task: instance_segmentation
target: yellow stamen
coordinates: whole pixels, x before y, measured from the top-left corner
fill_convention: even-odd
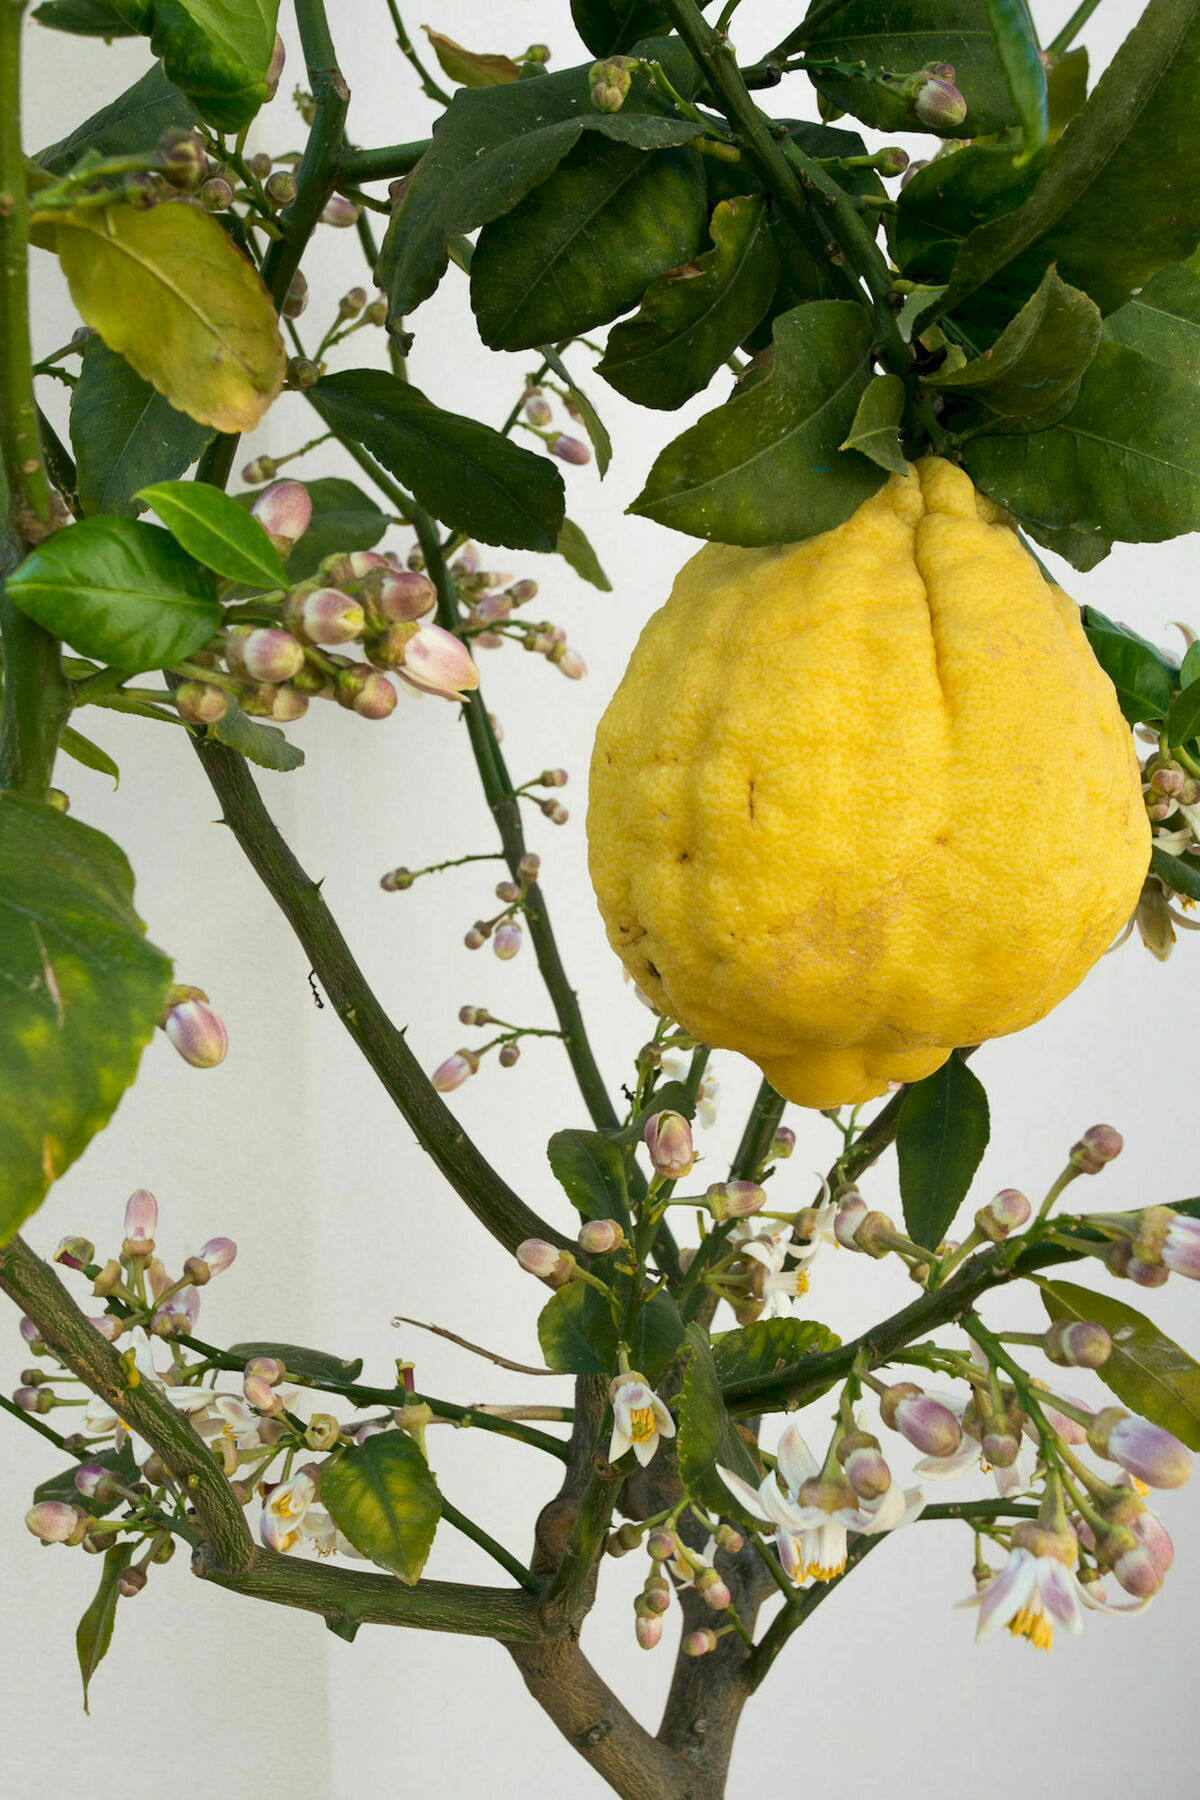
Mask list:
[[[1147,1484],[1135,1477],[1131,1477],[1133,1487],[1138,1494],[1143,1498],[1147,1497],[1150,1490]]]
[[[804,1569],[801,1579],[807,1579],[811,1578],[819,1582],[828,1582],[835,1579],[844,1572],[847,1560],[843,1557],[836,1565],[822,1565],[811,1563]]]
[[[629,1423],[630,1436],[633,1442],[640,1442],[654,1436],[657,1428],[653,1407],[631,1409]]]
[[[1009,1623],[1008,1628],[1014,1637],[1027,1636],[1037,1649],[1048,1651],[1051,1647],[1053,1639],[1053,1623],[1044,1611],[1035,1611],[1023,1606]]]

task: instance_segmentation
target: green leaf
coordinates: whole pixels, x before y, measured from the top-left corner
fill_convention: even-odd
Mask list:
[[[692,535],[735,545],[763,545],[798,541],[838,526],[881,485],[883,474],[864,457],[838,454],[870,377],[871,322],[865,310],[852,302],[819,301],[795,308],[774,322],[774,365],[766,378],[700,420],[659,454],[641,494],[629,510]]]
[[[489,88],[516,81],[521,75],[521,67],[507,56],[493,53],[481,53],[470,51],[450,38],[425,26],[425,31],[440,67],[451,81],[473,89]]]
[[[1024,520],[1021,528],[1039,545],[1060,555],[1079,571],[1088,572],[1109,555],[1112,548],[1111,541],[1096,533],[1070,527],[1055,528]]]
[[[1048,266],[1056,262],[1063,280],[1088,292],[1105,314],[1119,307],[1158,269],[1191,253],[1200,232],[1200,163],[1187,153],[1164,156],[1163,147],[1190,141],[1200,69],[1200,0],[1151,0],[1087,102],[1053,150],[1043,178],[1021,208],[975,231],[962,249],[943,307],[950,312],[984,285],[1004,276],[999,291],[1005,309],[1034,290]]]
[[[1101,314],[1093,301],[1081,290],[1069,286],[1050,267],[1034,295],[1004,329],[989,350],[958,368],[939,370],[926,378],[929,385],[944,393],[977,401],[993,414],[1026,428],[1029,422],[1059,408],[1068,412],[1079,392],[1080,378],[1096,354],[1101,338]]]
[[[585,130],[648,150],[687,143],[704,128],[661,101],[642,72],[635,74],[629,95],[619,113],[603,115],[591,105],[587,65],[486,90],[459,90],[434,129],[431,146],[413,172],[402,202],[393,214],[382,246],[376,278],[388,292],[392,316],[408,314],[433,293],[446,269],[448,241],[506,214],[533,188],[548,177]]]
[[[1200,642],[1194,641],[1188,646],[1181,663],[1179,673],[1179,686],[1187,688],[1200,679]]]
[[[899,192],[897,208],[888,225],[892,253],[907,279],[926,284],[947,284],[965,239],[981,224],[1014,211],[1032,192],[1050,157],[1047,149],[1025,164],[1015,165],[1011,145],[969,145],[951,155],[939,157],[917,171]]]
[[[842,1340],[827,1327],[813,1320],[783,1317],[759,1320],[741,1329],[726,1331],[713,1338],[711,1348],[717,1376],[723,1389],[745,1381],[762,1379],[799,1362],[803,1357],[836,1349]]]
[[[322,1466],[321,1501],[337,1527],[361,1553],[380,1566],[392,1571],[410,1586],[417,1582],[432,1545],[443,1506],[439,1489],[420,1449],[408,1434],[399,1430],[376,1434],[359,1446],[348,1448]]]
[[[87,344],[78,381],[71,392],[70,417],[71,440],[76,459],[79,498],[86,514],[116,514],[133,518],[141,509],[133,496],[148,483],[175,478],[196,461],[213,437],[213,431],[174,407],[132,369],[129,363],[96,336]]]
[[[964,444],[961,459],[977,486],[1020,519],[1058,528],[1077,527],[1128,542],[1158,541],[1200,527],[1200,389],[1188,378],[1123,345],[1103,341],[1082,380],[1078,400],[1065,418],[1050,428],[1016,436],[987,434]]]
[[[987,15],[1011,99],[1021,122],[1024,148],[1022,160],[1027,159],[1046,141],[1049,130],[1047,80],[1026,0],[985,0]]]
[[[59,746],[60,750],[82,765],[111,777],[115,787],[119,787],[120,777],[118,765],[102,748],[72,727],[66,726],[63,731]]]
[[[67,136],[40,152],[36,161],[52,175],[65,176],[88,151],[106,158],[152,151],[163,131],[172,127],[189,128],[195,123],[196,113],[190,102],[168,79],[157,62],[140,79],[116,99],[76,127]]]
[[[45,27],[87,37],[99,37],[109,40],[137,35],[136,28],[127,24],[106,0],[43,0],[43,4],[35,8],[31,16]]]
[[[746,1519],[716,1471],[718,1463],[757,1487],[762,1475],[748,1445],[726,1411],[721,1393],[721,1382],[706,1331],[699,1324],[691,1324],[686,1333],[688,1356],[678,1406],[677,1454],[680,1474],[690,1500],[725,1517]]]
[[[249,125],[268,95],[265,75],[274,47],[278,0],[114,0],[115,8],[126,21],[150,39],[153,52],[162,58],[166,74],[193,102],[202,117],[221,132],[239,132]]]
[[[644,293],[638,315],[612,329],[598,372],[624,396],[648,407],[672,410],[703,389],[767,311],[779,277],[779,260],[768,223],[765,201],[755,195],[722,200],[713,213],[708,227],[714,247],[689,264],[660,277]]]
[[[32,1499],[35,1504],[45,1501],[59,1501],[74,1505],[81,1505],[81,1497],[75,1481],[75,1475],[80,1466],[79,1461],[74,1461],[65,1469],[39,1483],[33,1491]],[[131,1443],[127,1440],[119,1452],[114,1449],[89,1449],[87,1459],[117,1474],[128,1487],[140,1479],[140,1472],[134,1458]],[[93,1495],[86,1503],[86,1510],[93,1516],[104,1517],[126,1502],[119,1496],[104,1504]]]
[[[140,1057],[158,1022],[171,973],[170,961],[144,938],[144,927],[133,908],[133,877],[122,851],[102,834],[50,806],[7,793],[0,796],[0,1071],[0,1169],[0,1242],[7,1240],[108,1120],[136,1074]]]
[[[881,467],[903,475],[907,469],[907,463],[900,440],[899,429],[903,416],[906,395],[902,380],[893,373],[874,376],[863,392],[848,434],[839,449],[857,451]]]
[[[1170,854],[1154,844],[1151,851],[1151,871],[1158,876],[1173,890],[1188,899],[1200,901],[1200,864]]]
[[[903,1100],[896,1137],[906,1232],[915,1242],[933,1251],[941,1243],[965,1197],[988,1142],[990,1130],[988,1098],[978,1079],[955,1051],[939,1071],[913,1086]]]
[[[814,24],[802,27],[802,51],[815,58],[867,63],[871,69],[907,74],[935,61],[954,65],[955,82],[968,104],[964,122],[941,135],[979,137],[1004,129],[1018,121],[982,0],[851,0],[833,7],[816,0],[808,10]],[[868,125],[885,132],[923,130],[905,99],[871,79],[814,69],[810,78],[825,99]]]
[[[229,580],[266,589],[288,587],[288,577],[279,554],[260,524],[223,491],[204,482],[169,481],[146,486],[135,496],[153,509],[179,545],[201,564]]]
[[[552,1171],[573,1205],[585,1220],[612,1218],[628,1230],[630,1222],[626,1165],[622,1148],[600,1132],[570,1129],[557,1131],[549,1141],[547,1151]]]
[[[353,483],[342,478],[328,477],[305,482],[312,505],[312,517],[308,527],[287,558],[288,582],[296,583],[316,574],[320,563],[330,555],[372,548],[384,536],[389,519],[375,502]],[[260,489],[235,496],[239,504],[251,507]]]
[[[1116,624],[1092,606],[1083,609],[1084,629],[1096,658],[1113,684],[1124,716],[1132,724],[1163,719],[1169,709],[1175,671],[1155,646],[1126,627]]]
[[[33,550],[8,578],[7,591],[21,611],[85,656],[132,673],[171,665],[197,650],[217,631],[221,618],[213,577],[181,549],[168,532],[150,524],[121,518],[87,519],[57,533]]]
[[[600,564],[593,548],[580,527],[569,519],[564,518],[555,549],[579,576],[601,591],[610,592],[612,585]]]
[[[571,0],[572,17],[580,37],[595,57],[604,58],[627,52],[642,38],[664,29],[666,24],[661,7],[652,0]]]
[[[1109,315],[1104,324],[1104,335],[1109,341],[1126,345],[1166,368],[1173,370],[1193,382],[1200,383],[1200,255],[1171,265],[1160,270],[1131,301]]]
[[[1056,58],[1047,72],[1047,92],[1050,140],[1055,142],[1086,102],[1089,73],[1089,54],[1086,47],[1080,46]]]
[[[344,1359],[328,1352],[271,1340],[262,1340],[233,1344],[227,1353],[243,1364],[256,1356],[272,1357],[284,1363],[289,1378],[302,1382],[315,1381],[344,1385],[356,1382],[362,1371],[362,1358]]]
[[[1192,681],[1190,685],[1185,685],[1172,701],[1167,718],[1167,737],[1170,745],[1176,747],[1185,745],[1200,732],[1200,681]]]
[[[551,175],[510,211],[481,231],[471,267],[471,301],[483,342],[495,350],[519,350],[580,335],[607,322],[636,303],[652,279],[688,261],[703,241],[706,217],[704,169],[697,153],[686,148],[649,153],[587,132],[565,156]]]
[[[618,1358],[618,1332],[607,1302],[598,1291],[582,1281],[572,1281],[556,1291],[538,1316],[538,1338],[547,1366],[559,1372],[582,1374],[610,1374],[616,1371]],[[674,1356],[682,1340],[683,1328],[676,1306],[666,1293],[660,1293],[639,1310],[629,1348],[633,1364],[653,1384]]]
[[[563,522],[565,501],[562,477],[547,458],[522,449],[482,422],[438,409],[420,390],[381,370],[357,369],[323,377],[306,396],[327,424],[361,444],[414,493],[417,501],[448,526],[492,545],[552,552]]]
[[[248,716],[230,695],[230,706],[223,720],[207,728],[209,735],[263,768],[276,772],[289,772],[303,765],[305,759],[304,752],[289,740],[279,728]]]
[[[587,395],[577,387],[569,370],[553,346],[542,344],[539,348],[544,359],[563,384],[572,416],[577,415],[593,447],[598,474],[603,479],[611,463],[612,447],[610,436]]]
[[[76,1649],[82,1678],[85,1715],[90,1711],[88,1702],[90,1681],[111,1645],[118,1602],[120,1597],[117,1584],[132,1558],[136,1544],[129,1542],[114,1543],[104,1554],[100,1582],[96,1594],[81,1618],[76,1631]]]
[[[1040,1282],[1043,1302],[1051,1320],[1071,1322],[1082,1320],[1102,1324],[1112,1338],[1112,1352],[1097,1374],[1125,1406],[1176,1436],[1193,1451],[1200,1451],[1200,1364],[1138,1311],[1116,1299],[1068,1282]]]

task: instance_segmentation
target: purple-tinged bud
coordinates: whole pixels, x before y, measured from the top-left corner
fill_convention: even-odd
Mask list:
[[[116,1342],[123,1329],[123,1323],[120,1319],[108,1314],[90,1317],[90,1322],[101,1335],[110,1342]]]
[[[853,1432],[847,1434],[838,1445],[836,1454],[850,1485],[861,1499],[872,1500],[880,1498],[889,1491],[892,1484],[891,1470],[882,1454],[878,1439],[866,1432]]]
[[[1185,777],[1183,769],[1177,764],[1167,764],[1156,767],[1149,779],[1149,787],[1152,793],[1178,798],[1182,795]]]
[[[127,1201],[124,1214],[124,1229],[125,1249],[129,1255],[150,1255],[153,1251],[158,1222],[158,1208],[156,1199],[148,1190],[140,1189],[134,1192]]]
[[[1086,1174],[1098,1174],[1107,1163],[1115,1159],[1120,1153],[1123,1146],[1123,1137],[1109,1125],[1097,1125],[1088,1129],[1070,1151],[1070,1162]]]
[[[917,88],[912,97],[912,109],[918,121],[932,130],[939,131],[952,129],[962,123],[967,113],[967,104],[963,95],[950,79],[925,79]]]
[[[540,803],[540,809],[550,822],[556,825],[563,825],[568,821],[569,815],[568,809],[556,800],[545,800]]]
[[[711,1630],[702,1628],[689,1632],[683,1637],[680,1647],[682,1654],[695,1658],[708,1654],[717,1647],[717,1637]]]
[[[767,1196],[765,1190],[755,1182],[734,1180],[729,1182],[713,1184],[708,1188],[705,1198],[708,1209],[715,1220],[722,1221],[747,1217],[759,1211],[765,1204]]]
[[[132,1598],[144,1590],[148,1583],[148,1578],[144,1570],[136,1566],[131,1566],[122,1573],[117,1582],[117,1588],[120,1595],[124,1598]]]
[[[356,286],[343,295],[338,304],[338,318],[347,321],[358,317],[363,311],[367,303],[367,292],[362,286]]]
[[[730,1590],[715,1568],[709,1567],[700,1570],[696,1575],[694,1583],[695,1589],[713,1611],[722,1611],[728,1608],[732,1599]]]
[[[405,646],[404,665],[399,672],[401,679],[415,689],[454,701],[461,701],[468,692],[479,687],[478,671],[465,645],[453,634],[434,624],[420,626]]]
[[[1161,1247],[1161,1255],[1164,1265],[1173,1271],[1191,1279],[1200,1279],[1200,1220],[1172,1212]]]
[[[1166,1575],[1175,1560],[1173,1542],[1158,1516],[1149,1509],[1144,1508],[1131,1522],[1130,1528],[1141,1545],[1150,1553],[1161,1574]]]
[[[306,668],[297,672],[296,681],[304,684],[303,689],[293,683],[276,684],[268,682],[258,684],[243,691],[240,702],[243,711],[249,716],[267,718],[281,724],[292,722],[304,716],[309,706],[308,672]]]
[[[109,1477],[110,1471],[100,1462],[89,1462],[79,1466],[74,1473],[74,1480],[77,1491],[84,1499],[92,1499],[96,1497],[102,1481]]]
[[[203,182],[199,192],[200,203],[206,212],[215,213],[227,210],[232,204],[234,196],[233,185],[222,175],[214,175]]]
[[[288,359],[285,375],[285,384],[290,390],[304,392],[316,384],[321,375],[321,368],[313,360],[300,356]]]
[[[251,512],[283,555],[304,535],[312,520],[312,502],[308,489],[303,482],[285,479],[274,482],[255,498]]]
[[[520,1057],[520,1052],[518,1044],[510,1041],[502,1045],[498,1053],[498,1062],[501,1067],[507,1069],[516,1065]]]
[[[61,1543],[76,1545],[82,1542],[87,1530],[87,1515],[81,1509],[60,1501],[38,1502],[25,1513],[26,1528],[44,1543]]]
[[[538,585],[535,580],[528,578],[523,578],[511,584],[506,591],[514,607],[518,607],[529,602],[538,595]]]
[[[986,1461],[995,1468],[1004,1469],[1010,1468],[1016,1463],[1021,1447],[1021,1427],[1003,1413],[990,1418],[983,1427],[980,1438],[981,1450]]]
[[[179,127],[170,127],[161,134],[156,145],[156,155],[158,171],[170,186],[186,191],[195,190],[206,176],[208,164],[207,155],[198,138],[189,130]]]
[[[257,683],[278,684],[290,681],[305,665],[303,646],[287,631],[273,627],[251,628],[239,645],[238,654],[245,676]]]
[[[243,1382],[243,1391],[245,1399],[252,1408],[266,1416],[274,1416],[282,1412],[284,1407],[283,1400],[271,1383],[259,1376],[245,1376]]]
[[[525,417],[532,424],[538,427],[544,427],[550,424],[552,416],[552,411],[550,405],[540,393],[535,393],[526,400],[524,408]]]
[[[242,468],[242,479],[252,485],[257,485],[274,479],[277,465],[270,457],[263,455],[254,459]]]
[[[676,1112],[662,1111],[648,1119],[644,1128],[644,1139],[656,1174],[676,1181],[689,1173],[695,1160],[691,1128],[687,1120]]]
[[[480,1058],[472,1051],[464,1048],[456,1052],[439,1065],[431,1078],[433,1087],[440,1093],[450,1092],[461,1086],[467,1079],[478,1071]]]
[[[212,684],[194,680],[186,680],[174,691],[174,700],[180,716],[186,723],[206,726],[218,723],[225,718],[229,709],[229,698],[223,689]]]
[[[285,64],[286,56],[285,45],[280,35],[276,33],[273,49],[264,77],[267,87],[266,99],[267,103],[275,97]]]
[[[386,873],[380,879],[380,887],[386,892],[405,891],[413,886],[416,878],[408,868],[401,866]]]
[[[1032,1207],[1026,1196],[1015,1189],[1003,1189],[976,1214],[975,1224],[979,1233],[993,1243],[1002,1242],[1012,1230],[1018,1229],[1028,1221],[1032,1213]]]
[[[307,308],[309,297],[308,282],[302,271],[297,270],[292,278],[281,309],[284,317],[292,321],[301,316]],[[263,479],[270,479],[269,475]]]
[[[305,643],[334,646],[353,641],[362,635],[366,623],[363,608],[339,589],[332,587],[323,587],[315,589],[297,589],[285,600],[282,614],[284,625]]]
[[[290,169],[277,169],[269,176],[264,185],[265,195],[273,207],[287,207],[295,200],[298,189],[296,176]]]
[[[228,1046],[228,1034],[223,1023],[198,990],[192,990],[192,995],[169,1006],[163,1025],[166,1034],[173,1047],[189,1065],[199,1068],[212,1068],[224,1061]]]
[[[576,1263],[573,1255],[544,1240],[528,1239],[517,1246],[516,1256],[519,1266],[526,1272],[556,1287],[562,1286],[571,1279]]]
[[[22,1411],[30,1414],[48,1410],[41,1403],[41,1393],[38,1387],[25,1384],[17,1387],[13,1392],[12,1398],[15,1405]],[[51,1403],[53,1398],[52,1394],[47,1390]]]
[[[229,1238],[219,1237],[208,1241],[196,1256],[188,1258],[184,1264],[184,1273],[190,1276],[194,1285],[204,1285],[213,1277],[223,1272],[235,1260],[237,1249],[235,1242]]]
[[[655,1562],[663,1562],[676,1557],[678,1544],[674,1533],[660,1527],[651,1532],[647,1540],[646,1547],[649,1557]]]
[[[61,1240],[53,1256],[52,1261],[78,1271],[95,1259],[95,1247],[92,1242],[81,1236],[68,1236]]]
[[[517,867],[517,876],[526,883],[536,882],[540,871],[541,859],[536,853],[524,852],[519,861]]]
[[[351,228],[357,224],[361,208],[340,194],[333,194],[320,215],[320,222],[338,228]]]
[[[605,1218],[584,1222],[579,1231],[577,1240],[582,1250],[589,1254],[598,1255],[608,1254],[620,1247],[624,1240],[624,1233],[620,1224],[614,1220]]]
[[[635,1623],[635,1631],[638,1644],[645,1650],[651,1650],[659,1643],[663,1632],[663,1618],[652,1612],[638,1612]]]
[[[336,698],[339,704],[362,717],[372,720],[381,720],[389,716],[396,706],[398,697],[394,687],[385,674],[356,666],[339,671],[336,680]]]
[[[490,933],[477,924],[470,929],[464,936],[464,946],[470,950],[480,949],[487,940]]]
[[[940,1457],[952,1455],[960,1447],[962,1434],[958,1420],[945,1405],[922,1392],[915,1384],[905,1382],[888,1387],[881,1399],[881,1414],[886,1425],[896,1430],[925,1455]]]
[[[19,1322],[19,1333],[24,1342],[32,1346],[36,1342],[41,1341],[41,1331],[36,1322],[27,1316],[22,1316]]]
[[[465,1025],[479,1027],[491,1023],[491,1016],[486,1008],[465,1005],[459,1009],[459,1021]]]
[[[877,153],[875,161],[878,172],[885,178],[892,178],[903,175],[909,169],[910,159],[908,154],[903,148],[896,146],[886,146]]]
[[[556,645],[549,655],[549,659],[567,679],[581,680],[587,673],[587,665],[581,655],[574,649],[564,645]]]
[[[861,1224],[868,1214],[866,1202],[856,1190],[851,1189],[841,1196],[834,1220],[834,1233],[837,1243],[846,1249],[857,1250],[856,1235]]]
[[[560,432],[553,435],[549,442],[549,447],[553,455],[569,464],[581,466],[591,462],[591,449],[580,440],[574,437]]]
[[[520,898],[521,890],[519,884],[506,880],[497,884],[495,891],[497,898],[506,903],[516,902]]]
[[[796,1140],[794,1131],[786,1127],[778,1127],[773,1137],[768,1153],[768,1161],[786,1160],[793,1154]]]
[[[272,171],[273,165],[272,159],[268,153],[259,151],[250,158],[249,167],[252,175],[259,181],[265,181]]]
[[[378,630],[388,624],[418,622],[434,610],[437,598],[435,586],[427,576],[419,572],[384,568],[371,571],[363,582],[362,599],[372,626]]]
[[[714,1535],[714,1540],[717,1547],[731,1554],[738,1554],[745,1546],[744,1536],[725,1521],[718,1525]]]
[[[1175,1488],[1187,1483],[1192,1471],[1192,1458],[1186,1447],[1173,1435],[1149,1421],[1128,1413],[1117,1407],[1108,1407],[1093,1416],[1088,1427],[1087,1442],[1094,1452],[1118,1463],[1137,1479],[1157,1488]]]
[[[1107,1330],[1099,1323],[1087,1321],[1063,1322],[1054,1323],[1046,1332],[1043,1339],[1043,1346],[1046,1357],[1058,1366],[1099,1368],[1107,1361],[1112,1349],[1112,1340]]]
[[[671,1602],[671,1584],[660,1574],[650,1576],[643,1591],[642,1600],[644,1609],[653,1614],[663,1615],[669,1610]]]
[[[263,1355],[250,1357],[245,1366],[243,1375],[247,1378],[256,1378],[264,1380],[271,1385],[278,1385],[284,1378],[286,1371],[285,1364],[279,1359]]]
[[[505,919],[496,929],[493,940],[493,952],[501,960],[511,960],[520,950],[524,938],[519,921],[515,919]]]

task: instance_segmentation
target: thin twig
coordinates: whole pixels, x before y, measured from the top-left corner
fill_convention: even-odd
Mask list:
[[[426,1323],[397,1314],[392,1320],[393,1326],[407,1324],[446,1339],[504,1369],[533,1376],[553,1376],[559,1372],[547,1368],[528,1365],[508,1359],[460,1336],[447,1328],[431,1323]]]

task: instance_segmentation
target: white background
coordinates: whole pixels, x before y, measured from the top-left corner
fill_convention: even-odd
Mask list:
[[[534,1318],[543,1298],[441,1185],[331,1013],[313,1007],[305,963],[226,832],[183,734],[98,712],[84,723],[121,763],[121,790],[70,763],[59,770],[77,815],[112,833],[132,857],[150,935],[175,956],[179,977],[208,988],[231,1032],[229,1060],[216,1072],[192,1072],[157,1038],[114,1122],[56,1189],[28,1235],[47,1252],[70,1229],[115,1252],[126,1194],[144,1184],[160,1198],[160,1250],[172,1264],[216,1232],[237,1237],[239,1262],[205,1293],[202,1330],[214,1340],[275,1336],[366,1357],[368,1379],[387,1380],[394,1356],[414,1357],[423,1388],[465,1401],[569,1397],[567,1381],[510,1377],[435,1339],[389,1324],[395,1312],[435,1319],[521,1360],[538,1361]],[[80,1711],[72,1632],[99,1572],[82,1553],[43,1552],[20,1526],[29,1490],[59,1459],[7,1422],[0,1571],[6,1602],[0,1661],[9,1702],[7,1786],[139,1800],[206,1790],[324,1800],[385,1791],[589,1796],[607,1791],[533,1707],[504,1651],[490,1643],[367,1628],[351,1648],[307,1616],[254,1606],[190,1580],[182,1556],[121,1610],[114,1648],[94,1684],[92,1720]],[[1114,1798],[1152,1775],[1162,1800],[1194,1791],[1188,1706],[1200,1588],[1200,1485],[1162,1502],[1179,1559],[1150,1617],[1129,1622],[1090,1617],[1086,1636],[1041,1658],[1022,1642],[972,1648],[973,1615],[952,1608],[970,1589],[971,1539],[960,1526],[919,1526],[896,1537],[822,1609],[745,1714],[730,1795],[968,1788],[978,1800],[1002,1800],[1017,1777],[1042,1794],[1063,1782]],[[406,698],[382,726],[319,707],[294,732],[310,757],[302,774],[262,778],[269,802],[426,1067],[472,1036],[455,1019],[465,1001],[527,1023],[553,1023],[529,952],[507,966],[460,946],[500,870],[472,866],[386,896],[379,874],[493,846],[464,734],[450,705]],[[725,377],[679,418],[638,411],[589,378],[617,446],[611,473],[566,469],[570,511],[592,536],[615,590],[599,596],[553,559],[492,553],[497,566],[539,579],[546,613],[564,623],[592,669],[578,686],[515,650],[485,657],[485,680],[516,778],[564,764],[572,819],[561,831],[528,814],[568,970],[580,988],[605,1076],[616,1087],[649,1026],[606,947],[584,869],[583,782],[592,731],[644,618],[662,599],[690,544],[624,512],[659,446],[724,394]],[[1192,1016],[1197,945],[1187,938],[1164,967],[1133,942],[1103,962],[1049,1020],[979,1054],[995,1126],[975,1194],[1010,1184],[1040,1194],[1083,1127],[1107,1119],[1126,1133],[1126,1155],[1080,1203],[1128,1206],[1180,1197],[1195,1188]],[[535,1042],[511,1074],[488,1065],[452,1102],[484,1150],[538,1210],[571,1228],[543,1155],[552,1128],[587,1122],[560,1053]],[[442,404],[500,422],[533,358],[489,355],[477,342],[462,277],[452,268],[436,301],[416,314],[411,376]],[[522,1556],[557,1467],[534,1450],[447,1429],[433,1434],[433,1459],[446,1493]],[[51,142],[142,74],[145,46],[77,41],[29,25],[26,146]],[[353,96],[352,133],[363,144],[419,138],[435,116],[392,46],[383,5],[332,0],[329,13]],[[1087,579],[1065,572],[1069,589],[1154,636],[1195,609],[1196,551],[1183,542],[1118,550]],[[630,1604],[643,1572],[640,1557],[609,1566],[585,1646],[641,1718],[656,1720],[676,1624],[654,1656],[634,1647]],[[433,22],[472,47],[513,52],[544,38],[560,67],[583,58],[564,5],[545,0],[440,0]],[[827,1253],[818,1266],[810,1305],[846,1336],[912,1294],[890,1269]],[[303,328],[315,341],[341,292],[364,277],[353,233],[322,231],[305,265],[314,296]],[[733,1148],[755,1080],[750,1066],[718,1054],[723,1112],[702,1148],[715,1169]],[[798,1152],[777,1185],[799,1205],[835,1152],[835,1133],[820,1116],[797,1114]],[[36,345],[42,354],[66,340],[75,322],[52,259],[35,251]],[[302,66],[291,36],[283,90],[256,128],[252,148],[293,149],[301,130],[287,98]],[[800,9],[744,0],[736,34],[744,57],[767,49]],[[490,1581],[499,1574],[474,1547],[444,1528],[429,1564],[431,1575]],[[311,412],[285,395],[252,448],[284,451],[314,434]],[[1169,1331],[1196,1339],[1196,1290],[1177,1278],[1147,1303]],[[1109,0],[1087,37],[1104,61],[1137,9]],[[1006,1298],[989,1309],[994,1323],[1040,1326],[1038,1306]],[[335,360],[383,362],[382,338],[366,332]],[[875,1204],[895,1206],[893,1158],[869,1182]],[[797,77],[774,107],[814,115],[806,83]],[[1046,41],[1071,9],[1046,0],[1036,8]],[[354,471],[322,452],[302,465],[306,474]],[[12,1386],[25,1359],[13,1329],[3,1381]]]

